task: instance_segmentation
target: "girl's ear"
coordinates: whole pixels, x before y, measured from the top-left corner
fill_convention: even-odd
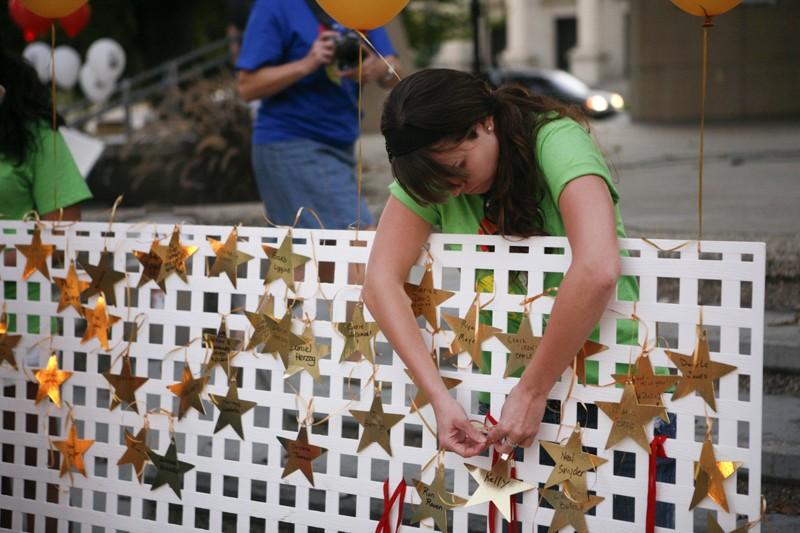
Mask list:
[[[483,127],[489,132],[493,132],[494,130],[494,120],[493,116],[488,116],[482,123]]]

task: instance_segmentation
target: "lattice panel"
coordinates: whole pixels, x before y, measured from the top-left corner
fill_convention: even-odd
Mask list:
[[[58,249],[49,262],[52,276],[66,276],[64,256],[95,265],[104,246],[114,253],[114,269],[128,273],[127,281],[116,285],[118,305],[108,311],[124,318],[112,329],[110,352],[101,351],[96,340],[80,344],[84,323],[71,308],[56,315],[57,289],[37,273],[21,282],[24,259],[13,246],[31,243],[30,224],[1,222],[0,244],[6,244],[0,276],[9,297],[4,302],[23,338],[16,355],[22,371],[1,366],[3,416],[0,505],[0,530],[48,532],[181,531],[371,531],[382,511],[382,482],[388,477],[393,488],[403,477],[409,482],[434,453],[435,443],[416,415],[408,415],[415,389],[383,335],[378,335],[376,360],[385,412],[408,414],[391,432],[392,458],[376,445],[356,453],[360,428],[347,409],[370,409],[369,363],[338,363],[344,341],[331,322],[343,322],[361,292],[347,265],[367,263],[372,234],[337,231],[294,230],[294,252],[317,259],[306,264],[293,315],[311,317],[317,342],[330,345],[332,356],[319,362],[323,380],[316,384],[306,372],[284,381],[282,361],[264,353],[240,353],[232,364],[241,369],[239,397],[259,404],[243,416],[244,442],[229,427],[214,435],[217,410],[206,400],[207,416],[192,411],[176,425],[179,458],[196,466],[185,475],[182,501],[166,486],[150,491],[151,469],[140,486],[129,465],[115,465],[124,450],[123,430],[139,431],[143,418],[132,411],[109,410],[110,392],[102,373],[117,359],[139,314],[145,323],[131,349],[135,374],[151,378],[137,393],[138,403],[149,410],[160,407],[177,411],[176,399],[165,387],[180,380],[184,358],[197,376],[208,351],[196,338],[217,330],[224,314],[231,334],[247,339],[252,331],[243,311],[257,309],[268,261],[260,244],[279,245],[287,230],[241,227],[239,249],[256,257],[241,268],[237,290],[224,276],[207,278],[205,263],[214,254],[205,238],[226,239],[231,227],[183,226],[180,240],[200,247],[190,262],[188,285],[173,275],[164,295],[152,281],[137,290],[141,268],[131,252],[148,249],[156,231],[167,242],[172,226],[113,225],[79,223],[58,234],[46,229],[41,238]],[[705,524],[705,509],[713,509],[725,531],[760,514],[762,365],[765,249],[762,243],[703,242],[701,256],[694,245],[666,253],[643,241],[630,239],[622,243],[632,256],[623,258],[624,274],[638,277],[641,297],[635,309],[653,336],[655,331],[681,353],[692,353],[700,303],[710,335],[712,359],[739,367],[719,380],[714,440],[717,459],[741,461],[745,466],[724,483],[732,511],[728,515],[707,498],[695,512],[688,511],[693,489],[693,462],[699,458],[707,409],[697,395],[664,403],[676,419],[665,448],[674,462],[658,483],[659,531],[693,531],[696,520]],[[645,519],[648,457],[630,440],[604,451],[611,421],[592,404],[596,400],[619,401],[621,388],[577,385],[565,403],[571,377],[568,369],[550,393],[551,403],[538,437],[548,440],[564,438],[579,419],[586,427],[582,443],[609,461],[589,477],[589,488],[605,499],[586,520],[590,531],[642,532]],[[508,313],[519,312],[522,296],[507,295],[509,271],[528,272],[528,295],[541,293],[544,273],[566,271],[571,254],[565,238],[537,238],[517,243],[490,236],[433,235],[430,241],[435,286],[458,292],[439,309],[464,316],[474,297],[475,268],[493,269],[497,291],[489,307],[494,326],[506,331]],[[48,438],[65,438],[66,411],[43,402],[35,407],[31,369],[45,366],[51,345],[59,354],[59,367],[75,374],[61,389],[65,400],[73,404],[80,437],[97,441],[86,454],[88,479],[76,474],[73,487],[48,460]],[[276,437],[296,438],[298,405],[293,388],[306,400],[314,397],[315,418],[338,413],[308,434],[311,443],[329,449],[314,465],[316,486],[311,488],[299,471],[281,480],[284,452]],[[492,375],[442,364],[442,374],[464,380],[453,392],[472,417],[478,419],[478,390],[491,393],[491,412],[498,416],[504,396],[517,380],[502,378],[507,351],[495,337],[483,345],[493,353]],[[635,360],[638,348],[616,343],[616,324],[634,311],[634,303],[613,299],[600,323],[600,341],[611,348],[596,357],[600,384],[610,383],[617,366]],[[545,482],[552,468],[538,443],[518,455],[517,476],[534,485]],[[535,491],[523,495],[518,508],[524,531],[546,531],[554,512],[540,505]],[[467,498],[476,488],[460,457],[448,453],[445,460],[447,489]],[[487,531],[487,504],[452,511],[452,531]],[[169,442],[167,418],[152,415],[149,445],[163,455]],[[531,307],[534,335],[542,335],[542,318],[550,312],[553,300],[541,297]],[[215,368],[206,392],[224,395],[227,390],[223,369]],[[285,312],[286,285],[277,280],[268,289],[276,297],[275,316]],[[661,347],[651,354],[654,367],[673,367]],[[406,495],[406,524],[419,500],[412,487]],[[333,269],[332,278],[317,284],[317,263]],[[443,330],[434,340],[443,350],[449,345],[453,332]],[[477,457],[468,462],[488,469],[489,457]],[[430,530],[427,524],[404,525],[403,531]],[[655,241],[663,250],[681,244],[673,241]],[[469,355],[461,354],[458,365],[467,365]],[[433,423],[429,405],[421,413]]]

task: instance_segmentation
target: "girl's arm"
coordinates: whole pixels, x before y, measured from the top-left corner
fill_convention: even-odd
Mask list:
[[[559,206],[572,252],[572,261],[559,289],[546,330],[535,356],[524,372],[518,383],[511,391],[503,407],[499,423],[488,435],[489,442],[499,442],[498,451],[510,453],[513,445],[525,447],[532,445],[544,412],[547,396],[553,385],[573,359],[599,320],[615,289],[620,272],[619,244],[617,239],[614,207],[606,182],[600,176],[588,175],[573,180],[566,186],[560,197]]]
[[[462,407],[451,397],[443,383],[421,334],[403,286],[409,271],[419,256],[421,248],[430,235],[430,225],[395,198],[390,196],[379,222],[369,260],[362,294],[363,300],[378,323],[382,331],[411,373],[417,386],[427,395],[436,413],[439,445],[467,457],[481,452],[485,444],[485,437],[471,426]]]

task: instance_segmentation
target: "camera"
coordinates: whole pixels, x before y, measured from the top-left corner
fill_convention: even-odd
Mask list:
[[[358,67],[359,51],[362,42],[356,32],[348,30],[335,38],[336,44],[334,54],[335,61],[339,70],[350,70]]]

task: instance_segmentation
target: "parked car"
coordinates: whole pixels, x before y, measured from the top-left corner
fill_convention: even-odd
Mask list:
[[[578,104],[586,115],[593,118],[602,118],[616,114],[624,108],[624,98],[617,93],[590,88],[586,83],[568,72],[562,70],[540,69],[532,68],[528,69],[493,69],[486,74],[491,84],[498,85],[506,83],[520,83],[535,93],[548,96],[567,104]]]

